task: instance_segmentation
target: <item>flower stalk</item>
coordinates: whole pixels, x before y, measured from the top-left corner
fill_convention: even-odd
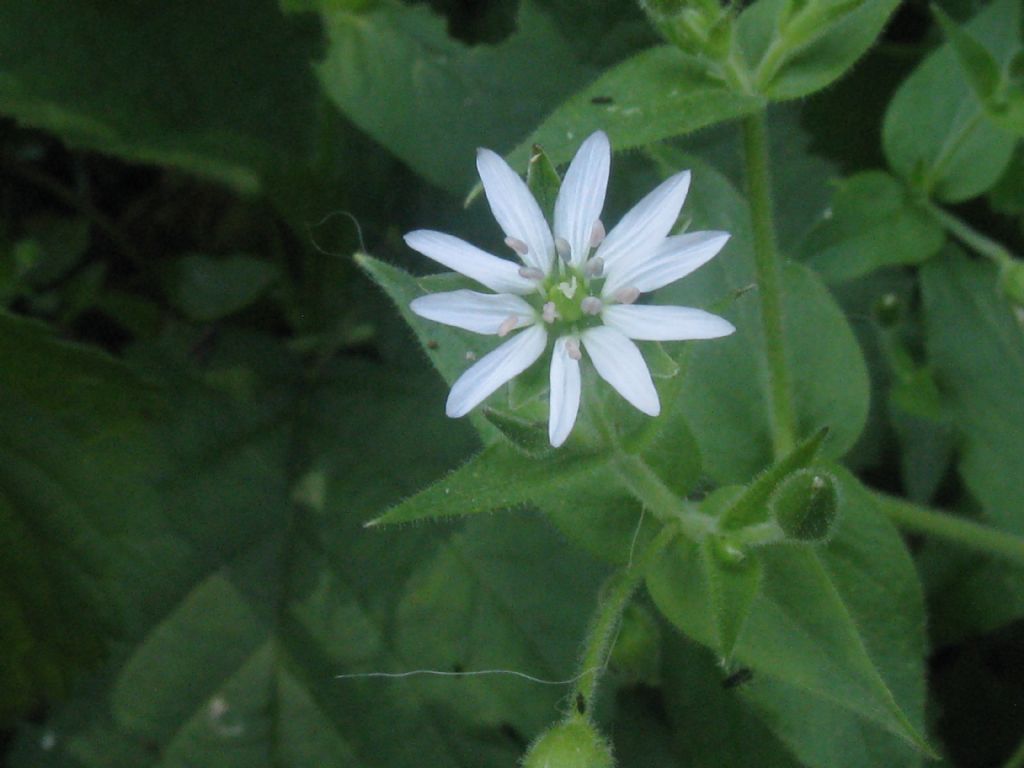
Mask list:
[[[796,436],[796,422],[791,383],[785,352],[783,315],[783,293],[781,260],[777,249],[768,160],[768,146],[763,113],[756,113],[743,121],[743,139],[747,173],[748,193],[753,224],[755,273],[760,295],[760,310],[767,362],[769,408],[770,412],[774,455],[777,460],[788,454],[794,447]]]

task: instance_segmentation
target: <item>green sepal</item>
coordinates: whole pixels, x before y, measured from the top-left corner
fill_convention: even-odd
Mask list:
[[[725,530],[737,530],[766,520],[768,516],[767,503],[774,490],[788,475],[809,465],[814,459],[829,430],[825,427],[799,445],[785,457],[758,476],[738,499],[723,512],[720,519],[720,529]]]
[[[565,720],[551,727],[534,741],[522,761],[522,768],[613,768],[614,760],[609,743],[597,730],[587,717],[577,714],[572,714]]]
[[[524,418],[514,414],[485,406],[481,411],[485,419],[498,428],[501,432],[514,446],[530,456],[537,457],[550,453],[553,449],[548,438],[546,422]]]
[[[790,474],[773,492],[768,505],[770,514],[788,538],[803,542],[821,543],[828,540],[836,527],[839,506],[838,489],[835,478],[827,472],[806,468]]]
[[[759,589],[762,575],[762,566],[759,557],[755,554],[736,557],[737,551],[727,540],[717,536],[709,536],[701,542],[701,557],[707,583],[717,651],[727,665],[731,663],[733,651]]]
[[[961,67],[964,71],[971,86],[978,98],[984,104],[988,105],[999,87],[1001,77],[999,64],[989,50],[970,33],[955,22],[940,6],[932,4],[931,10],[953,50]]]
[[[661,653],[662,641],[660,625],[650,609],[641,603],[633,601],[626,608],[623,614],[609,662],[609,666],[619,677],[632,684],[640,683],[655,687],[661,683]]]
[[[1001,266],[998,282],[1001,291],[1011,302],[1019,307],[1024,307],[1024,263],[1015,260],[1006,262]]]
[[[382,515],[366,523],[365,527],[467,515],[525,506],[566,484],[601,471],[606,465],[606,459],[600,455],[560,453],[549,458],[542,465],[508,445],[499,443],[486,448],[460,467],[419,493],[391,508]]]
[[[526,182],[529,188],[540,207],[543,214],[550,223],[554,220],[554,208],[561,185],[561,180],[555,167],[539,144],[534,144],[528,162]]]

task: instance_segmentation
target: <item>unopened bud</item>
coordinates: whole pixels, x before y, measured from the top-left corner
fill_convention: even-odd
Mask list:
[[[574,714],[564,721],[553,726],[540,736],[531,746],[523,759],[522,768],[613,768],[614,761],[609,744],[584,715]]]
[[[796,471],[784,479],[774,491],[768,503],[769,510],[776,522],[788,538],[808,542],[819,542],[827,540],[835,526],[839,506],[837,485],[834,477],[829,473],[807,468]]]

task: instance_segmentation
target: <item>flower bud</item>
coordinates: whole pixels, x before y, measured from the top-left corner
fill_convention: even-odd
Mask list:
[[[609,744],[594,727],[586,717],[576,714],[550,728],[533,743],[523,759],[522,768],[613,768],[614,762]]]
[[[770,513],[787,537],[800,541],[811,542],[823,542],[829,537],[835,525],[838,512],[838,494],[836,482],[832,475],[815,469],[807,468],[792,473],[782,481],[772,494],[768,504]]]
[[[1016,261],[1007,261],[1002,267],[999,278],[999,286],[1006,297],[1014,304],[1024,307],[1024,262]]]

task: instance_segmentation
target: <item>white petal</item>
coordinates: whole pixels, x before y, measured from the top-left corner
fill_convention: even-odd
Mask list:
[[[730,236],[727,232],[700,231],[666,238],[648,259],[620,261],[606,271],[607,278],[602,290],[603,296],[609,296],[622,287],[636,287],[641,293],[653,291],[678,280],[694,271],[715,256],[724,246]]]
[[[718,338],[733,333],[736,329],[730,322],[718,316],[696,308],[653,305],[613,305],[604,309],[601,317],[608,327],[613,328],[631,339],[663,341]]]
[[[418,297],[410,303],[410,309],[421,317],[481,334],[496,334],[511,316],[517,321],[509,330],[532,324],[535,320],[535,310],[520,297],[509,294],[487,294],[466,290],[438,293]]]
[[[552,447],[559,447],[565,442],[573,427],[578,413],[581,391],[581,382],[579,361],[569,356],[566,344],[571,337],[561,337],[555,342],[550,369],[550,396],[549,437]]]
[[[536,290],[536,284],[519,274],[520,267],[515,263],[492,255],[456,237],[440,232],[425,230],[416,230],[405,235],[404,240],[411,248],[453,270],[462,274],[499,293],[527,294]]]
[[[582,341],[598,373],[630,403],[648,415],[657,416],[661,410],[658,396],[645,361],[636,345],[617,330],[606,326],[598,326],[583,332]]]
[[[690,181],[690,171],[685,171],[671,177],[656,188],[632,208],[608,234],[596,254],[603,258],[607,271],[621,259],[627,262],[648,257],[667,235],[677,220],[688,190]]]
[[[518,334],[483,357],[470,368],[454,383],[446,404],[446,414],[451,417],[462,417],[501,386],[533,364],[543,352],[546,345],[547,334],[543,327],[535,325]]]
[[[527,245],[529,251],[522,258],[526,265],[542,270],[546,274],[550,271],[553,257],[553,239],[548,225],[538,204],[524,181],[498,154],[486,149],[478,149],[477,166],[488,202],[495,218],[507,236],[521,241]]]
[[[609,171],[611,150],[608,138],[601,130],[591,135],[580,147],[566,173],[555,204],[554,217],[555,236],[564,238],[570,245],[573,264],[581,264],[587,254],[594,224],[600,216],[605,197]]]

